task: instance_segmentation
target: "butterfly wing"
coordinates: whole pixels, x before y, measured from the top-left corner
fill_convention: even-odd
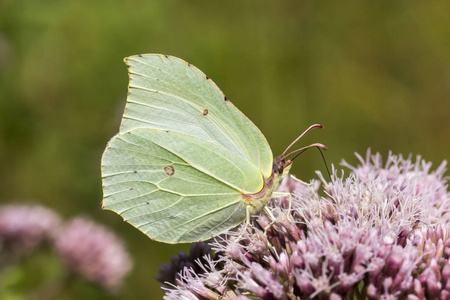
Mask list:
[[[214,82],[198,69],[192,65],[180,59],[166,55],[152,54],[132,56],[125,59],[129,72],[130,79],[128,99],[121,126],[120,132],[124,133],[136,128],[147,128],[173,131],[182,133],[218,144],[246,159],[259,169],[266,178],[271,176],[273,159],[271,150],[265,138],[258,128],[228,100]]]
[[[242,201],[242,193],[255,193],[262,188],[262,174],[250,161],[216,143],[180,132],[141,128],[124,133],[120,133],[109,142],[102,159],[102,167],[104,190],[103,207],[117,212],[126,220],[155,240],[171,243],[190,242],[209,239],[234,227],[244,221],[247,209]]]
[[[180,59],[163,55],[149,54],[126,58],[130,78],[128,99],[119,134],[110,141],[102,157],[102,171],[104,190],[103,206],[120,214],[129,222],[154,239],[170,243],[189,242],[207,239],[226,231],[245,220],[246,208],[242,200],[242,194],[251,194],[259,192],[272,172],[272,152],[260,130],[234,106],[208,77],[195,67]]]

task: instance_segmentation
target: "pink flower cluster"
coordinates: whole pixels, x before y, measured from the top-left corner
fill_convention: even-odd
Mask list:
[[[5,264],[17,262],[23,254],[31,255],[41,246],[47,246],[54,250],[66,265],[68,272],[75,274],[109,291],[114,291],[119,287],[125,275],[130,271],[132,262],[122,243],[114,233],[102,226],[83,218],[76,218],[64,224],[58,215],[50,209],[41,206],[17,205],[5,205],[0,207],[0,263],[0,267]]]
[[[254,217],[250,228],[242,226],[236,231],[220,237],[209,243],[220,257],[205,262],[196,261],[204,267],[205,272],[199,273],[187,268],[180,270],[176,281],[171,289],[165,289],[165,299],[214,299],[218,298],[227,299],[328,299],[450,299],[450,222],[450,195],[447,189],[447,180],[444,176],[445,162],[432,172],[431,165],[419,157],[413,162],[410,157],[406,158],[390,154],[384,165],[379,154],[373,155],[368,151],[366,158],[359,157],[360,165],[355,167],[342,163],[352,171],[348,176],[334,170],[330,182],[319,173],[320,181],[313,181],[307,186],[289,177],[284,180],[279,190],[292,192],[292,209],[288,210],[289,198],[275,199],[268,205],[278,221],[265,234],[263,228],[271,221],[264,212]],[[318,192],[322,183],[323,193]]]
[[[52,211],[42,206],[24,206],[11,204],[0,206],[0,253],[5,251],[14,252],[22,252],[34,247],[47,240],[51,239],[51,234],[52,230],[60,225],[60,217]]]
[[[120,286],[123,278],[131,269],[132,264],[127,252],[125,252],[122,243],[113,232],[104,227],[84,218],[77,217],[59,229],[56,235],[55,243],[55,247],[60,256],[73,272],[81,275],[85,278],[109,290],[114,290]]]

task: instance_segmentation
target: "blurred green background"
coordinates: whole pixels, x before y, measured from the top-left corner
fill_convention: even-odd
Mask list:
[[[310,124],[321,123],[326,129],[310,133],[299,145],[319,141],[330,147],[326,155],[329,164],[338,164],[342,158],[355,164],[354,151],[364,154],[368,147],[383,153],[419,154],[436,165],[448,158],[450,125],[450,2],[444,1],[261,1],[164,1],[112,0],[108,1],[0,0],[0,202],[5,203],[31,200],[53,208],[67,218],[81,214],[87,215],[111,228],[122,237],[135,261],[135,267],[117,296],[103,296],[107,299],[159,299],[163,295],[155,278],[159,265],[189,246],[167,245],[151,241],[112,212],[100,210],[101,197],[100,158],[106,142],[117,132],[127,93],[127,71],[122,59],[126,56],[142,53],[160,53],[174,55],[194,64],[214,80],[232,102],[246,114],[264,133],[275,154],[280,154],[289,143]],[[292,172],[305,180],[315,177],[315,170],[325,170],[318,151],[311,150],[296,160]],[[82,292],[71,289],[62,299],[78,299]]]

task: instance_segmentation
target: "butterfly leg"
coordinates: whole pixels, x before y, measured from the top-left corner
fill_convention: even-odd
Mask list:
[[[275,247],[272,244],[267,236],[267,233],[270,228],[275,224],[277,220],[268,207],[269,206],[265,206],[264,209],[267,214],[272,221],[264,228],[264,234],[266,238],[268,246],[268,248],[275,257],[278,257]],[[289,193],[274,192],[272,195],[272,198],[277,198],[288,197],[289,200],[288,205],[288,211],[287,218],[290,219],[290,214],[292,201],[291,194]]]
[[[250,223],[250,219],[251,215],[250,212],[251,206],[247,205],[249,206],[246,206],[246,228]]]
[[[306,186],[311,186],[311,183],[308,183],[301,180],[295,177],[294,175],[290,174],[289,173],[289,177],[293,179],[293,180],[298,182]]]
[[[272,194],[272,198],[279,198],[288,197],[289,201],[288,202],[288,212],[290,212],[292,205],[292,198],[291,193],[283,192],[275,192]]]
[[[244,236],[244,232],[246,232],[248,227],[250,223],[250,216],[251,218],[250,209],[252,207],[248,206],[246,208],[246,218],[245,222],[244,227],[241,232],[237,239],[234,241],[236,242],[240,241],[243,237]]]
[[[266,234],[268,229],[273,226],[276,222],[276,219],[272,213],[266,205],[264,208],[264,209],[266,213],[267,213],[271,220],[271,221],[264,229],[265,234]],[[276,198],[289,197],[288,213],[289,212],[290,212],[292,200],[291,202],[291,194],[289,193],[275,192],[272,194],[272,198]]]
[[[277,223],[276,222],[276,219],[270,210],[266,205],[264,208],[265,211],[268,215],[271,220],[271,221],[264,229],[264,234],[266,235],[267,232],[269,228],[273,226],[273,224]]]

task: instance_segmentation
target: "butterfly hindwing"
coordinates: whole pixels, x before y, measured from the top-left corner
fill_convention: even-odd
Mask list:
[[[242,193],[254,193],[262,188],[263,180],[260,171],[242,157],[215,143],[181,133],[176,132],[142,128],[119,134],[110,141],[103,156],[102,165],[104,192],[104,207],[117,212],[129,222],[152,238],[161,241],[172,243],[204,240],[224,232],[244,221],[246,209],[242,201]]]

